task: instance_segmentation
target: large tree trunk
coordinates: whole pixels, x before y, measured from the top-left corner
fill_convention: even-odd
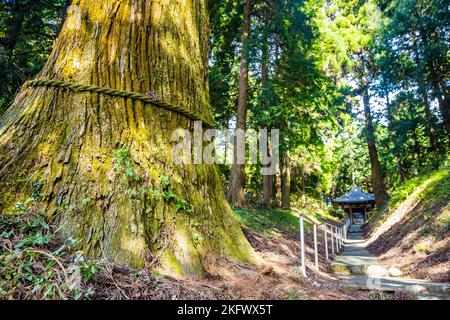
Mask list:
[[[366,135],[370,160],[371,164],[372,179],[372,183],[374,190],[376,198],[376,203],[378,207],[382,206],[386,201],[388,197],[385,187],[383,175],[378,155],[378,151],[376,145],[375,136],[375,132],[373,124],[373,120],[370,105],[370,99],[367,80],[364,74],[364,70],[361,79],[364,111],[366,126]],[[363,62],[362,67],[363,71],[365,67]]]
[[[137,100],[87,92],[81,93],[54,87],[23,88],[15,102],[0,121],[0,210],[6,210],[18,201],[23,201],[32,195],[33,186],[40,186],[41,200],[49,210],[56,209],[61,212],[63,236],[81,240],[82,249],[90,255],[104,258],[133,267],[142,267],[149,256],[155,257],[163,269],[182,274],[202,274],[203,258],[212,253],[246,261],[253,260],[253,251],[243,235],[224,196],[215,165],[177,165],[173,164],[171,134],[177,127],[193,129],[192,121],[183,115]],[[201,114],[206,120],[211,118],[207,80],[208,38],[209,24],[205,0],[155,1],[133,0],[74,0],[72,9],[55,44],[48,62],[37,78],[55,79],[143,93],[149,93]]]
[[[244,11],[242,27],[242,40],[241,61],[240,70],[239,93],[239,98],[236,119],[236,129],[246,130],[246,125],[248,106],[248,93],[249,81],[248,77],[249,73],[248,64],[248,46],[251,18],[251,7],[250,0],[245,0],[244,7]],[[235,162],[232,169],[227,195],[228,200],[233,206],[240,207],[244,206],[245,200],[244,188],[245,182],[245,165],[237,162],[237,145],[236,143],[235,154]]]

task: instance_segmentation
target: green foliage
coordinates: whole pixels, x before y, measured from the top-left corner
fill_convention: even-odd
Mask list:
[[[98,261],[87,261],[84,257],[82,252],[75,253],[76,241],[69,239],[62,244],[57,236],[58,229],[50,223],[47,212],[38,209],[39,203],[30,203],[25,207],[17,204],[15,208],[22,208],[21,212],[15,211],[14,215],[0,215],[0,299],[83,299],[90,299],[94,294],[93,286],[87,283],[98,273]]]
[[[88,207],[92,200],[89,198],[86,198],[82,199],[81,203],[81,207],[84,208]]]
[[[39,72],[46,60],[59,30],[65,11],[69,4],[70,0],[54,0],[50,1],[44,0],[16,0],[14,1],[2,1],[0,4],[0,64],[2,67],[0,71],[0,79],[2,79],[2,86],[0,86],[0,114],[7,108],[13,99],[19,86]]]
[[[121,148],[114,151],[114,160],[115,168],[116,172],[123,172],[128,180],[136,182],[140,182],[142,178],[140,174],[140,170],[136,167],[134,162],[132,159],[129,148]]]
[[[386,293],[382,291],[371,291],[369,295],[370,300],[390,300],[389,294]]]
[[[169,203],[171,202],[175,203],[176,212],[183,210],[187,212],[190,212],[189,204],[183,197],[170,191],[171,178],[164,175],[160,177],[158,183],[160,189],[148,188],[142,185],[144,184],[143,178],[140,173],[140,169],[135,166],[129,148],[121,148],[115,150],[114,155],[115,170],[120,173],[120,172],[124,173],[126,178],[133,183],[137,183],[137,188],[132,188],[127,190],[127,194],[135,198],[140,197],[149,198],[149,201],[154,204],[158,201],[165,201]]]
[[[317,31],[308,11],[308,4],[299,0],[290,0],[285,2],[267,1],[253,3],[252,28],[249,43],[250,78],[248,128],[276,128],[282,130],[281,151],[289,151],[296,160],[294,169],[297,174],[293,177],[303,176],[311,180],[304,183],[298,179],[294,179],[293,184],[296,192],[304,192],[319,199],[322,193],[328,193],[331,187],[334,170],[331,164],[327,142],[344,120],[343,96],[332,79],[322,72],[321,47]],[[212,44],[210,78],[213,111],[217,121],[227,128],[234,120],[234,113],[239,87],[240,38],[239,29],[242,22],[242,4],[230,1],[216,1],[211,7],[212,33]],[[259,173],[260,166],[246,166],[246,172],[249,197],[259,201],[263,178]],[[225,181],[230,173],[230,167],[220,166]],[[312,166],[316,170],[309,170]]]
[[[435,63],[435,70],[439,79],[437,86],[445,87],[449,75],[448,52],[448,46],[445,42],[448,17],[441,8],[445,7],[441,0],[398,0],[386,2],[380,1],[334,1],[312,0],[308,2],[308,14],[312,16],[319,33],[320,56],[324,62],[323,69],[327,74],[336,79],[343,90],[349,113],[358,127],[363,127],[361,110],[355,97],[361,96],[361,78],[363,74],[368,82],[371,101],[378,101],[371,104],[375,129],[374,133],[380,159],[387,185],[391,187],[398,185],[401,180],[399,166],[401,166],[407,178],[432,169],[436,169],[444,163],[448,142],[444,127],[439,119],[444,113],[429,106],[436,99],[438,94],[432,84],[430,65],[430,59]],[[351,141],[348,141],[348,133],[338,137],[334,156],[341,159],[337,164],[334,193],[341,194],[350,188],[353,176],[358,184],[371,191],[370,168],[371,164],[367,155],[367,138],[368,131],[357,128],[354,133],[350,133]]]
[[[159,180],[159,184],[160,188],[159,190],[149,189],[145,191],[150,197],[152,202],[161,200],[165,201],[169,203],[171,202],[175,203],[176,213],[182,210],[186,212],[190,212],[190,207],[188,202],[181,196],[170,191],[169,189],[171,182],[170,177],[165,176],[161,176]]]
[[[285,299],[288,300],[307,300],[308,298],[308,296],[292,287],[290,287],[285,290]]]
[[[423,244],[420,244],[415,246],[415,251],[419,253],[424,253],[428,251],[428,247],[427,246]]]
[[[140,199],[154,206],[160,201],[163,201],[167,203],[175,203],[175,209],[177,213],[181,211],[189,212],[191,211],[189,202],[179,195],[171,191],[171,178],[167,176],[161,176],[158,181],[158,188],[149,187],[145,186],[145,181],[140,175],[135,173],[141,171],[137,168],[132,168],[132,175],[127,174],[129,168],[131,168],[132,160],[128,149],[117,149],[114,155],[116,166],[116,171],[124,172],[126,177],[131,184],[130,188],[126,190],[126,194],[131,197],[136,199]],[[89,204],[90,199],[83,199],[82,206],[84,207]]]
[[[201,234],[197,233],[194,233],[193,235],[193,239],[192,239],[195,246],[199,246],[204,240],[204,238]]]
[[[86,260],[85,256],[84,256],[83,252],[77,252],[74,259],[75,263],[79,265],[81,267],[79,267],[82,279],[85,284],[88,284],[91,279],[99,272],[100,265],[99,261],[95,260]]]
[[[40,199],[41,195],[42,188],[44,184],[45,183],[41,180],[40,180],[36,182],[33,187],[32,196],[33,199]]]
[[[162,189],[164,190],[168,188],[170,184],[170,177],[166,176],[161,176],[159,180],[159,183]]]
[[[450,230],[450,212],[446,212],[448,213],[445,213],[438,218],[438,224],[440,225],[440,229],[443,234],[448,233]]]
[[[19,202],[15,203],[14,206],[8,209],[7,212],[8,215],[14,215],[19,214],[28,210],[28,205],[34,201],[34,199],[30,198],[25,203]]]
[[[448,82],[450,66],[448,58],[448,34],[449,16],[445,12],[446,4],[441,0],[394,0],[386,3],[381,1],[385,22],[376,43],[374,57],[379,69],[378,83],[374,88],[383,97],[394,97],[385,111],[386,115],[390,120],[390,128],[383,138],[387,148],[383,150],[385,169],[389,176],[398,177],[398,160],[401,163],[407,176],[412,177],[420,173],[438,169],[445,161],[448,150],[448,137],[441,119],[448,122],[442,104],[438,100],[439,110],[434,109],[433,104],[442,93],[441,89]],[[392,157],[393,153],[397,153],[397,157]],[[391,135],[391,143],[387,142]]]

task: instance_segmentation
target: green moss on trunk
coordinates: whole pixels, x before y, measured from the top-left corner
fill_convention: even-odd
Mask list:
[[[202,273],[202,261],[207,254],[225,255],[244,261],[254,261],[254,252],[246,240],[225,199],[215,166],[195,165],[178,166],[172,163],[170,136],[177,127],[193,129],[191,121],[183,116],[138,101],[88,93],[79,93],[53,88],[39,87],[23,89],[12,106],[0,121],[0,210],[5,211],[16,202],[31,197],[34,184],[41,182],[41,199],[49,208],[63,212],[62,231],[64,236],[79,239],[83,250],[89,255],[109,259],[117,263],[141,268],[147,260],[158,258],[163,269],[185,274],[198,275]],[[166,0],[149,1],[139,0],[117,1],[76,0],[48,61],[39,77],[69,81],[139,92],[151,92],[173,103],[186,106],[208,118],[212,116],[208,101],[207,69],[208,49],[208,18],[205,0],[182,0],[176,3]],[[128,149],[128,166],[117,166],[117,150]],[[170,185],[161,186],[161,176],[170,177]],[[170,193],[172,196],[154,197],[156,191]],[[185,202],[180,209],[180,198]]]

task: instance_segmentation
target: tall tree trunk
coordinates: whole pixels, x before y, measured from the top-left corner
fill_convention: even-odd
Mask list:
[[[401,183],[406,181],[406,174],[403,167],[401,155],[399,151],[399,146],[395,137],[394,128],[394,121],[392,105],[389,98],[389,93],[387,89],[385,89],[385,93],[387,106],[387,108],[388,128],[390,133],[391,141],[392,142],[394,146],[394,150],[396,154],[397,168]]]
[[[285,151],[284,151],[282,156],[281,177],[281,204],[282,208],[289,209],[290,209],[291,205],[290,199],[291,191],[291,179],[290,162],[289,151],[287,150]]]
[[[272,193],[274,176],[270,175],[265,175],[263,178],[263,203],[266,209],[267,208],[271,208],[272,204],[273,195]],[[271,151],[269,146],[268,152],[270,156]]]
[[[263,38],[262,57],[261,69],[262,91],[262,102],[261,102],[263,111],[269,107],[267,99],[269,75],[269,45],[268,32],[265,30]],[[263,203],[266,208],[271,208],[272,197],[273,176],[269,175],[263,176]],[[269,140],[268,145],[268,155],[270,158],[271,152],[271,144]],[[267,167],[271,167],[271,164],[268,164]]]
[[[429,138],[430,146],[430,152],[436,152],[437,148],[437,144],[436,133],[435,129],[433,125],[433,117],[428,96],[427,90],[424,79],[422,74],[420,74],[417,81],[419,94],[421,95],[424,106],[425,112],[426,128],[426,132]],[[419,68],[421,64],[419,53],[419,50],[416,37],[414,36],[413,44],[415,53],[415,58],[416,66]]]
[[[281,207],[281,184],[282,186],[281,177],[281,171],[280,164],[277,164],[276,170],[276,174],[272,177],[272,198],[273,206],[277,208]],[[280,75],[281,66],[280,66],[282,50],[281,49],[281,39],[280,34],[275,32],[274,37],[275,44],[274,57],[275,62],[274,63],[274,78]],[[277,127],[281,128],[282,124],[278,118],[276,125]]]
[[[80,240],[82,250],[92,256],[100,256],[118,263],[138,267],[143,266],[150,251],[162,268],[181,274],[202,274],[204,257],[211,253],[251,262],[253,253],[224,197],[216,167],[211,165],[173,165],[171,134],[177,128],[193,129],[192,120],[182,115],[141,101],[90,92],[81,93],[54,87],[22,88],[12,106],[0,120],[0,210],[6,210],[17,202],[29,198],[35,185],[39,185],[40,200],[48,210],[55,209],[61,212],[62,236]],[[207,81],[208,37],[209,23],[206,0],[155,1],[133,0],[73,0],[74,9],[68,16],[47,63],[38,78],[60,80],[156,95],[174,104],[182,105],[210,120],[209,94]]]
[[[431,59],[428,61],[429,71],[430,71],[431,83],[436,97],[438,101],[439,109],[443,119],[447,135],[448,140],[448,144],[450,147],[450,97],[443,91],[441,86],[439,82],[439,77],[435,68],[433,61]]]
[[[407,175],[403,167],[402,159],[400,153],[397,153],[396,156],[397,169],[400,177],[400,182],[404,183],[407,179]]]
[[[450,147],[450,98],[447,92],[442,89],[443,84],[442,83],[440,75],[436,69],[432,56],[427,55],[426,60],[426,65],[428,69],[430,77],[430,81],[434,94],[438,101],[439,109],[442,116],[444,122],[444,126],[446,130],[448,140],[448,144]],[[423,44],[426,49],[429,45],[429,41],[428,37],[423,29],[420,29],[420,33]]]
[[[279,166],[276,170],[277,174],[273,176],[272,202],[274,207],[278,208],[281,207],[281,190],[282,184],[281,169]]]
[[[419,87],[424,105],[425,110],[426,128],[426,132],[429,138],[430,146],[430,151],[432,152],[436,152],[438,147],[437,146],[437,142],[436,133],[433,122],[433,115],[432,113],[427,91],[422,79],[420,81]]]
[[[248,64],[248,46],[251,18],[251,7],[250,0],[245,0],[244,5],[244,10],[242,26],[242,45],[240,70],[239,93],[239,98],[236,119],[236,128],[244,130],[246,129],[246,125],[248,106],[248,93],[249,81],[248,77],[249,73]],[[238,207],[244,206],[245,200],[244,188],[245,182],[245,165],[237,163],[237,145],[236,143],[235,152],[235,162],[232,169],[227,195],[227,198],[231,205]]]
[[[362,73],[361,80],[363,100],[364,111],[366,126],[366,135],[370,160],[371,164],[372,179],[372,183],[374,190],[376,198],[376,203],[379,208],[381,206],[387,201],[388,197],[385,187],[383,175],[378,155],[378,152],[375,139],[375,132],[373,124],[373,121],[370,104],[370,99],[367,79],[365,75],[365,70],[364,62],[362,62]]]

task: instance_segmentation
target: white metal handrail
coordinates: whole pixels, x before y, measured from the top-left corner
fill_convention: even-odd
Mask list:
[[[321,222],[297,209],[292,209],[299,214],[301,252],[300,253],[300,270],[303,276],[307,277],[306,269],[305,246],[305,237],[304,222],[305,220],[313,224],[314,257],[315,268],[318,272],[320,270],[319,265],[318,236],[318,230],[322,228],[324,237],[325,257],[327,262],[330,260],[329,249],[328,235],[330,235],[331,243],[331,249],[332,256],[341,252],[344,246],[345,241],[347,238],[347,232],[352,222],[347,218],[345,219],[345,223],[337,223],[336,225],[328,223]]]

